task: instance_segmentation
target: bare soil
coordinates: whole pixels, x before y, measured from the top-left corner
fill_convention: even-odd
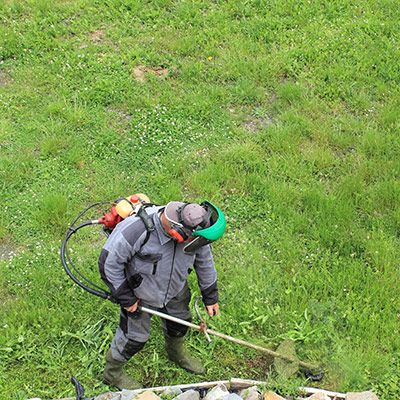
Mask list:
[[[0,260],[7,260],[11,259],[15,254],[16,256],[17,251],[16,247],[10,243],[1,241],[3,242],[0,242]]]
[[[91,32],[88,34],[88,38],[94,43],[103,43],[105,40],[105,33],[103,29],[98,29],[98,30]]]
[[[255,132],[262,129],[274,124],[274,120],[270,117],[269,116],[265,116],[263,117],[249,117],[242,125],[245,129],[251,132]]]
[[[10,78],[5,72],[0,70],[0,87],[3,87],[9,84],[10,82]]]
[[[132,116],[130,114],[123,110],[115,107],[110,106],[106,108],[108,112],[117,114],[121,119],[127,122],[131,120],[132,118]]]
[[[136,80],[140,82],[146,82],[146,73],[149,73],[154,75],[158,77],[167,77],[169,74],[169,70],[165,68],[161,67],[149,67],[142,65],[138,65],[133,68],[133,69],[132,73]]]

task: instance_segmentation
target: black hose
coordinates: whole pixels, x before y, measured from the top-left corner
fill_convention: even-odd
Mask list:
[[[86,291],[92,294],[101,298],[109,300],[115,302],[110,292],[102,289],[81,274],[73,263],[68,254],[67,245],[70,238],[79,230],[86,226],[95,225],[97,224],[97,221],[87,220],[75,227],[70,226],[70,227],[65,237],[60,250],[60,254],[61,262],[65,271],[70,278],[79,286]],[[68,262],[73,267],[76,273],[90,285],[96,288],[90,287],[85,284],[72,273],[69,267]],[[81,216],[85,213],[83,212],[79,215]],[[91,206],[85,210],[87,211]]]
[[[69,264],[73,269],[75,274],[92,286],[92,287],[100,290],[101,291],[104,289],[99,286],[98,286],[92,282],[81,273],[75,265],[72,260],[70,256],[68,251],[68,247],[66,247],[65,251],[66,257],[66,261],[67,259]],[[70,271],[72,274],[71,268]]]
[[[76,400],[85,400],[84,395],[84,388],[75,376],[71,377],[70,382],[74,385],[76,393]]]
[[[109,201],[101,201],[103,202],[98,202],[90,205],[80,212],[76,218],[70,223],[70,227],[72,227],[86,212],[95,207],[101,205],[112,205],[113,203]]]

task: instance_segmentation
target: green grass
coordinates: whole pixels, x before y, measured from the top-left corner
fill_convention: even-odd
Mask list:
[[[11,254],[0,259],[0,399],[51,398],[74,396],[69,380],[72,374],[83,382],[88,396],[109,390],[100,380],[105,354],[118,321],[118,309],[83,292],[64,274],[59,261],[58,248],[69,221],[88,204],[142,191],[159,204],[172,200],[209,200],[219,205],[227,215],[228,227],[225,237],[213,246],[220,280],[221,314],[212,324],[215,329],[261,344],[276,346],[285,338],[295,339],[300,358],[323,362],[328,371],[321,386],[338,391],[374,390],[385,400],[399,397],[399,322],[400,142],[399,9],[396,1],[277,2],[133,0],[73,1],[7,0],[0,5],[0,182],[1,186],[0,253]],[[201,336],[191,332],[188,345],[203,358],[209,372],[199,379],[175,368],[165,357],[159,323],[155,321],[151,340],[132,362],[128,371],[148,386],[240,377],[266,380],[269,363],[259,355],[218,339],[208,346]],[[97,231],[77,238],[73,255],[87,274],[96,279],[96,259],[104,239]],[[288,393],[307,382],[301,377],[286,382],[271,374],[269,387]],[[147,73],[145,82],[136,81],[133,70],[138,65],[167,68],[168,77]]]

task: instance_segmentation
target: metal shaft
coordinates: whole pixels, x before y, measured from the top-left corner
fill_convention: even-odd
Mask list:
[[[210,329],[206,329],[207,333],[224,339],[232,342],[270,355],[275,358],[279,358],[289,362],[296,363],[300,366],[307,369],[314,370],[318,369],[318,366],[300,361],[291,357],[278,353],[270,349],[259,346],[243,340],[239,339],[233,337]],[[139,310],[154,315],[158,316],[161,318],[172,321],[199,331],[203,331],[202,327],[198,325],[192,323],[172,316],[166,314],[143,306],[139,306]]]

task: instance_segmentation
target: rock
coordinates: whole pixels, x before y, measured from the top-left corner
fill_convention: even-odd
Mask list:
[[[120,392],[120,397],[119,399],[115,399],[113,398],[109,400],[130,400],[134,399],[135,396],[137,396],[137,393],[133,392],[132,390],[122,389],[121,394]]]
[[[120,396],[120,400],[161,400],[159,396],[158,396],[153,392],[149,390],[146,391],[138,394],[135,391],[123,389]]]
[[[210,390],[205,397],[204,400],[216,400],[220,399],[226,395],[230,393],[224,384],[219,384]]]
[[[170,387],[166,389],[162,392],[161,397],[166,396],[174,396],[174,397],[179,395],[182,394],[182,390],[179,388],[174,387]]]
[[[377,396],[374,392],[370,391],[367,391],[363,392],[351,392],[346,394],[346,400],[379,400]]]
[[[331,397],[324,393],[316,393],[307,398],[307,400],[331,400]]]
[[[129,400],[133,400],[138,394],[131,390],[123,389],[122,389],[119,400]],[[113,398],[110,400],[118,400]]]
[[[253,386],[242,390],[238,393],[240,397],[244,400],[261,400],[262,397],[256,386]]]
[[[116,393],[111,392],[107,392],[102,394],[101,394],[93,399],[96,400],[119,400],[121,399],[121,395]]]
[[[242,399],[238,394],[234,393],[230,393],[226,395],[221,398],[221,400],[242,400]]]
[[[285,400],[284,398],[275,393],[271,391],[269,391],[265,393],[263,397],[264,399],[265,400]]]
[[[173,399],[174,400],[200,400],[200,395],[198,391],[191,389],[180,394]]]
[[[153,392],[151,391],[146,391],[139,394],[134,397],[135,400],[161,400],[161,398]]]

